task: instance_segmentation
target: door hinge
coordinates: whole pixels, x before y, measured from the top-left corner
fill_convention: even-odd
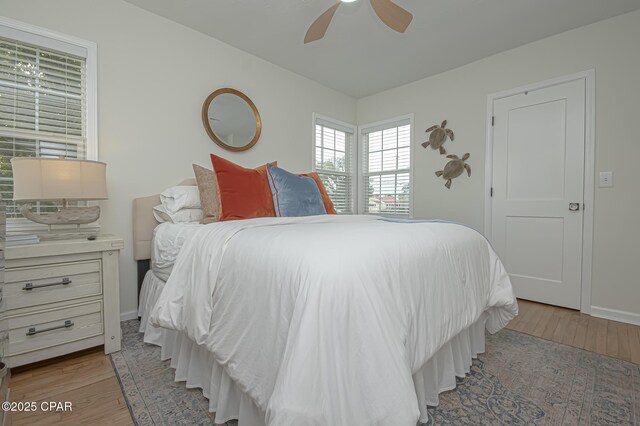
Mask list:
[[[490,189],[490,197],[493,197],[494,192],[494,188],[492,186]]]
[[[493,128],[495,125],[495,116],[492,116],[491,120],[491,124]]]

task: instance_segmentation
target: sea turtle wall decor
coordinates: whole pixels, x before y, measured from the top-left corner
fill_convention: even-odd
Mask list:
[[[457,155],[449,155],[446,157],[452,159],[445,165],[444,170],[435,172],[436,176],[441,177],[446,180],[445,187],[450,190],[452,179],[456,178],[462,174],[466,170],[470,178],[471,174],[471,168],[469,164],[466,164],[466,160],[470,157],[470,153],[465,153],[461,160]]]
[[[446,154],[446,151],[442,145],[446,142],[448,137],[452,142],[454,139],[454,132],[450,129],[446,128],[447,120],[445,120],[439,125],[435,125],[427,129],[425,132],[428,133],[430,132],[429,140],[421,144],[425,149],[430,145],[432,149],[439,149],[440,154],[442,155]]]

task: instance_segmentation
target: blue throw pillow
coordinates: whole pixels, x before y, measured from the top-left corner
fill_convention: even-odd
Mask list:
[[[322,198],[320,191],[313,178],[306,176],[298,176],[276,166],[269,164],[267,168],[268,179],[273,198],[276,216],[281,217],[293,217],[319,215],[326,214],[326,210]]]

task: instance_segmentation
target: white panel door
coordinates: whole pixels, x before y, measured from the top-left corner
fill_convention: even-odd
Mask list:
[[[491,239],[495,249],[502,259],[511,278],[517,297],[576,309],[580,309],[583,224],[583,193],[585,137],[585,80],[581,79],[500,99],[494,101],[493,163],[492,232]]]

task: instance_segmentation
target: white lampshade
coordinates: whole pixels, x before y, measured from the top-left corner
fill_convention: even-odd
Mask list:
[[[11,159],[14,183],[14,201],[62,200],[96,200],[108,198],[106,184],[106,164],[101,162],[85,160],[34,158],[17,157]]]

